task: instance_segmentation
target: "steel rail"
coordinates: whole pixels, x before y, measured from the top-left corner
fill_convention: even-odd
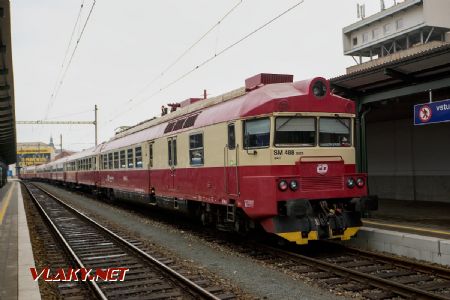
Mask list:
[[[365,283],[383,289],[389,287],[391,292],[410,298],[414,298],[415,295],[421,297],[421,299],[429,299],[450,300],[450,297],[447,297],[424,291],[414,287],[409,286],[372,275],[344,267],[318,259],[313,258],[296,253],[264,245],[260,245],[258,246],[272,252],[283,255],[287,258],[293,258],[300,259],[300,262],[326,271],[330,271],[337,273],[343,273],[346,275],[350,275],[354,280],[361,281],[363,278]]]
[[[76,209],[70,205],[64,202],[59,198],[46,190],[45,189],[35,185],[33,185],[63,206],[83,219],[89,223],[93,225],[132,251],[137,254],[142,258],[158,268],[170,276],[171,276],[178,280],[185,285],[195,293],[197,294],[193,296],[200,296],[206,299],[217,300],[221,300],[216,296],[184,276],[169,267],[155,258],[124,239],[118,235],[81,212]]]
[[[367,258],[371,259],[375,259],[385,263],[390,263],[396,266],[405,268],[409,268],[414,267],[414,269],[422,272],[432,274],[440,277],[447,280],[450,280],[450,269],[442,267],[430,265],[425,265],[425,264],[400,258],[382,254],[359,249],[347,246],[343,246],[346,251],[349,251]]]
[[[45,221],[49,224],[52,230],[61,241],[66,251],[68,252],[79,268],[86,268],[79,257],[76,254],[60,231],[42,206],[30,190],[28,185],[24,184],[30,196],[39,209],[39,212],[45,217]],[[101,289],[95,281],[88,280],[84,281],[89,285],[95,294],[99,299],[107,300],[108,299]]]

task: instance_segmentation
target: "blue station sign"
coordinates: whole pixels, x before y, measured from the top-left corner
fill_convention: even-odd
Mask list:
[[[414,125],[423,125],[437,123],[446,122],[450,122],[450,99],[446,100],[421,104],[419,104],[414,106]]]

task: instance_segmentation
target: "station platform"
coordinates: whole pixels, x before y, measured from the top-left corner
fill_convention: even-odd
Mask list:
[[[35,265],[25,212],[19,180],[10,180],[4,187],[0,189],[0,300],[13,299],[41,299],[39,289],[38,283],[32,279],[30,268],[35,267]]]
[[[380,199],[379,204],[379,210],[371,213],[369,217],[363,219],[363,226],[355,239],[347,242],[349,245],[372,251],[378,251],[397,255],[450,267],[450,203],[444,203],[420,201],[407,201]]]

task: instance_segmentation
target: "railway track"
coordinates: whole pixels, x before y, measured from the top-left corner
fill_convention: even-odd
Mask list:
[[[200,299],[235,299],[234,295],[227,292],[216,285],[194,276],[189,277],[182,273],[188,273],[178,266],[173,264],[173,260],[166,257],[154,257],[144,250],[140,248],[141,242],[134,240],[127,240],[99,224],[72,207],[64,203],[54,196],[27,182],[25,185],[30,195],[56,237],[60,240],[76,265],[75,267],[88,269],[129,268],[123,281],[110,282],[104,281],[86,281],[91,291],[100,299]]]
[[[311,248],[286,247],[270,246],[264,243],[254,241],[244,244],[236,237],[225,234],[219,236],[211,233],[198,232],[199,236],[206,241],[226,245],[242,254],[244,254],[289,273],[298,275],[302,278],[307,278],[320,285],[344,293],[356,294],[370,300],[393,299],[431,299],[450,300],[450,269],[418,263],[408,260],[347,247],[333,242],[320,242]]]
[[[246,255],[282,270],[286,273],[314,282],[328,289],[351,295],[357,295],[370,300],[389,299],[450,299],[450,270],[430,265],[426,265],[403,259],[345,247],[339,244],[323,242],[312,248],[318,251],[309,251],[305,248],[291,247],[280,248],[242,238],[235,234],[196,227],[181,221],[176,223],[179,229],[191,232],[208,243],[217,244],[244,255]],[[173,218],[166,222],[173,225]],[[160,222],[165,222],[163,216]]]
[[[257,253],[250,253],[257,259],[275,261],[279,266],[292,272],[300,274],[304,277],[314,279],[335,289],[359,293],[362,297],[373,300],[386,299],[450,299],[450,271],[442,268],[422,265],[395,258],[345,248],[331,254],[314,257],[259,244]]]

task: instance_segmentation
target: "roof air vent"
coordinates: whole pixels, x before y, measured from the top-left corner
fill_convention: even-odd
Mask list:
[[[293,75],[283,74],[274,74],[263,73],[256,75],[245,80],[245,86],[247,91],[250,91],[255,89],[263,85],[279,83],[288,83],[293,82]]]

